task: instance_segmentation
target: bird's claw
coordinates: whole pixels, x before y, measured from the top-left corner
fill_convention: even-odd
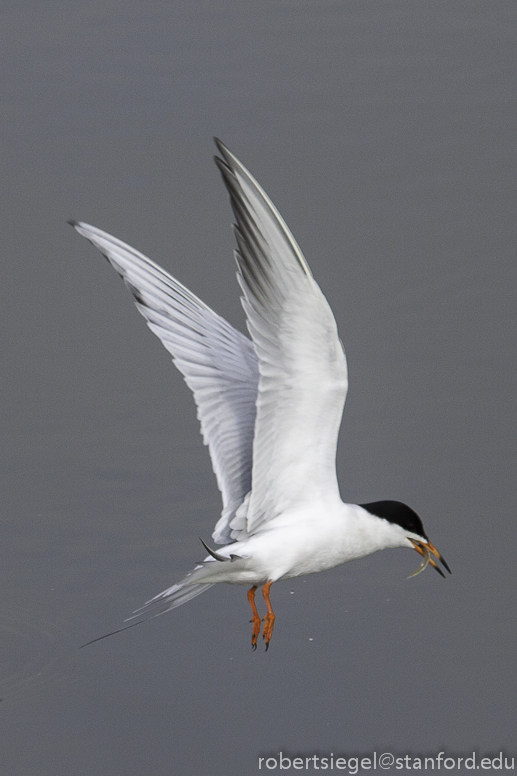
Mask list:
[[[267,614],[263,620],[264,626],[263,624],[262,635],[265,642],[265,651],[269,650],[269,646],[272,635],[275,618],[273,614]]]
[[[256,650],[257,646],[257,642],[260,631],[261,621],[259,617],[253,617],[250,621],[253,625],[252,629],[251,644],[253,650]]]

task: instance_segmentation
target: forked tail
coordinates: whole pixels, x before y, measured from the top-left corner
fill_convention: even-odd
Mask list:
[[[135,611],[133,615],[124,621],[138,620],[126,626],[96,638],[82,645],[81,648],[141,624],[153,618],[184,604],[212,587],[213,583],[195,583],[194,580],[198,577],[202,578],[204,565],[200,563],[179,582],[148,601],[140,608]]]

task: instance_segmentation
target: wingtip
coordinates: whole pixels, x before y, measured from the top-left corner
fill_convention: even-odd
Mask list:
[[[224,164],[224,168],[231,170],[236,164],[238,165],[239,163],[237,159],[223,142],[218,138],[214,136],[214,141],[218,151],[221,155],[221,157],[215,156],[216,162],[220,169],[224,169],[220,166]]]
[[[219,171],[227,170],[229,169],[227,164],[225,160],[224,160],[220,157],[216,155],[214,155],[214,161],[219,169],[221,170]]]
[[[214,160],[216,165],[224,180],[227,186],[230,186],[231,180],[234,173],[229,161],[226,160],[226,158],[222,158],[218,156],[214,156]]]
[[[224,155],[228,150],[224,143],[218,138],[219,137],[214,136],[213,140],[219,152]]]

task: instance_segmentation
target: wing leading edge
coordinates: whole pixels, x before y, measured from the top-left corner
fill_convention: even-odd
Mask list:
[[[348,385],[346,360],[330,306],[316,283],[296,242],[277,210],[256,181],[223,144],[216,141],[222,158],[216,160],[229,193],[236,221],[234,229],[237,243],[236,257],[248,327],[259,359],[259,379],[253,452],[252,491],[247,513],[247,531],[251,534],[277,515],[301,502],[339,497],[335,465],[337,439]]]

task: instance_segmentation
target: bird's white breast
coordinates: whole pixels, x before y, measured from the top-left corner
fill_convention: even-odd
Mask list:
[[[262,584],[269,580],[275,581],[321,571],[388,547],[402,546],[402,538],[387,521],[374,517],[357,505],[338,503],[329,503],[287,512],[265,524],[264,529],[242,541],[225,547],[224,552],[238,557],[230,563],[210,563],[211,569],[218,580],[236,584]]]

